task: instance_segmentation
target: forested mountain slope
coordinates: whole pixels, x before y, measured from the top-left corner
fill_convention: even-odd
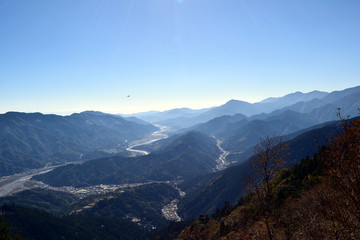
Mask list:
[[[54,186],[85,186],[101,184],[114,184],[135,183],[151,181],[160,181],[177,180],[190,178],[198,175],[212,172],[216,165],[216,161],[220,155],[220,151],[216,145],[216,141],[212,138],[197,132],[191,132],[181,136],[168,144],[163,150],[148,155],[133,158],[123,157],[114,157],[91,160],[81,164],[73,164],[58,168],[46,174],[35,176],[34,179],[39,180]]]
[[[221,208],[226,200],[227,201],[232,204],[236,203],[238,199],[241,195],[245,194],[248,183],[248,179],[252,172],[250,164],[253,160],[251,158],[239,165],[233,166],[219,172],[209,175],[203,176],[204,180],[198,178],[185,181],[180,185],[188,194],[179,201],[179,214],[185,219],[190,219],[195,218],[201,214],[213,214],[217,208]],[[287,146],[287,165],[288,167],[292,166],[308,156],[311,157],[318,149],[317,144],[326,144],[325,140],[337,135],[341,130],[341,123],[338,121],[321,125],[317,128],[312,128],[308,131],[306,131],[289,141],[284,142]],[[200,182],[202,183],[196,187],[196,182]],[[353,121],[359,118],[354,118]]]
[[[267,183],[263,177],[256,184],[256,188],[245,197],[240,198],[236,206],[225,205],[222,209],[217,211],[212,217],[202,215],[182,232],[177,239],[314,239],[360,239],[360,212],[358,207],[360,199],[360,160],[359,156],[360,146],[360,120],[353,121],[350,125],[344,118],[342,122],[343,131],[334,138],[327,147],[323,147],[311,158],[307,158],[292,168],[275,172],[271,181]]]
[[[140,139],[158,129],[158,128],[152,125],[139,124],[131,121],[127,121],[120,117],[96,112],[85,112],[64,117],[56,115],[46,115],[39,113],[26,113],[10,112],[5,114],[0,114],[0,176],[12,174],[28,169],[42,167],[46,164],[58,164],[66,162],[89,159],[103,156],[107,156],[114,152],[120,153],[127,146],[127,142]]]

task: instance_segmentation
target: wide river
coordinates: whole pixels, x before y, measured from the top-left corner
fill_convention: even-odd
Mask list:
[[[142,150],[132,149],[135,147],[141,146],[143,145],[147,145],[163,139],[165,139],[169,136],[165,133],[167,133],[172,130],[169,127],[165,126],[156,126],[160,128],[160,130],[154,132],[151,136],[146,138],[132,143],[126,150],[131,152],[134,153],[134,157],[136,155],[148,155],[149,153],[149,152]]]
[[[3,197],[12,194],[12,193],[24,190],[29,188],[24,184],[26,183],[34,176],[48,172],[60,166],[64,166],[65,164],[61,165],[53,166],[49,166],[42,168],[38,169],[34,169],[24,172],[17,174],[12,175],[3,177],[0,178],[0,197]]]

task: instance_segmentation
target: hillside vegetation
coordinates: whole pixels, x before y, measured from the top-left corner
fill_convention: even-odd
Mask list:
[[[240,197],[246,193],[248,178],[252,173],[250,164],[253,160],[252,156],[254,152],[252,148],[243,153],[249,156],[247,160],[237,165],[229,167],[222,171],[197,177],[197,178],[186,180],[179,185],[187,194],[184,198],[180,199],[179,204],[179,215],[184,219],[188,220],[196,218],[201,214],[211,215],[215,212],[217,208],[221,209],[224,205],[224,201],[228,201],[231,204],[235,204]],[[323,143],[322,139],[329,139],[336,136],[338,132],[342,129],[341,123],[338,121],[320,125],[297,134],[295,138],[285,136],[284,139],[290,138],[291,140],[285,141],[287,154],[287,159],[285,167],[290,167],[300,162],[303,158],[310,157],[316,152],[318,143]],[[318,142],[314,141],[316,135],[318,138]],[[350,120],[352,121],[360,118],[355,118]],[[230,157],[239,157],[235,155]]]
[[[150,124],[141,124],[126,120],[118,116],[95,112],[85,112],[64,117],[56,115],[46,115],[39,113],[29,113],[9,112],[5,114],[0,114],[0,176],[10,175],[16,173],[29,169],[39,168],[43,167],[47,164],[61,164],[67,162],[85,160],[114,155],[113,153],[122,154],[128,144],[127,142],[141,139],[150,134],[158,128]]]
[[[344,131],[330,141],[330,146],[321,148],[312,158],[306,158],[299,164],[289,169],[278,171],[267,186],[266,179],[262,178],[258,185],[245,197],[239,199],[238,204],[234,207],[227,204],[210,218],[204,215],[195,221],[179,235],[177,239],[360,239],[360,233],[360,120],[354,121],[350,124],[346,119],[342,119]]]
[[[197,132],[191,132],[177,138],[171,142],[161,151],[147,155],[133,158],[129,157],[115,157],[91,160],[81,164],[73,164],[58,168],[46,174],[36,176],[33,178],[54,186],[87,186],[101,184],[118,184],[135,183],[151,181],[163,181],[184,179],[194,177],[200,174],[204,174],[212,172],[216,165],[216,159],[220,156],[220,151],[217,147],[214,139]]]
[[[179,197],[179,191],[169,184],[145,184],[145,185],[132,188],[126,188],[106,194],[98,195],[92,195],[84,198],[80,198],[69,193],[40,189],[36,189],[20,192],[8,197],[0,198],[0,239],[6,235],[9,239],[19,233],[23,238],[35,239],[128,239],[145,239],[157,231],[167,226],[171,222],[164,218],[161,211],[164,206]]]
[[[35,209],[11,205],[4,205],[0,207],[0,211],[6,213],[5,219],[9,222],[11,229],[6,239],[13,239],[11,235],[19,235],[25,239],[47,240],[52,239],[80,239],[84,240],[93,239],[100,240],[121,239],[125,240],[130,239],[144,239],[150,234],[141,227],[127,219],[118,219],[102,217],[81,216],[77,215],[58,217],[52,215],[46,212]]]

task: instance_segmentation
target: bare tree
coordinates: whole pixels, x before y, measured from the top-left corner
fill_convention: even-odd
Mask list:
[[[344,130],[345,131],[332,140],[330,147],[323,153],[323,159],[328,168],[326,176],[326,183],[329,189],[328,200],[332,203],[331,206],[336,213],[335,215],[336,219],[344,228],[349,230],[353,234],[360,238],[360,154],[360,119],[349,123],[348,118],[341,118]]]
[[[283,142],[281,137],[265,137],[255,146],[254,151],[254,160],[252,163],[252,167],[254,171],[257,178],[254,184],[255,192],[257,196],[260,209],[264,217],[268,238],[271,240],[273,239],[273,234],[271,225],[269,220],[272,215],[275,206],[276,196],[274,182],[270,181],[278,171],[284,166],[285,160],[285,152],[286,146]]]

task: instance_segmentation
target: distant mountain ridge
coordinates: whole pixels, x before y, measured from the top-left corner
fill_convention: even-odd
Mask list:
[[[278,101],[289,100],[289,104],[295,101],[296,97],[301,97],[307,100],[316,97],[322,97],[322,99],[317,98],[307,102],[299,102],[287,107],[268,113],[257,114],[250,117],[239,113],[232,115],[225,115],[214,118],[204,123],[200,123],[189,128],[181,129],[177,134],[182,134],[188,131],[195,130],[211,136],[215,136],[222,141],[222,147],[226,150],[232,153],[228,156],[229,162],[242,161],[247,157],[247,151],[253,147],[262,137],[275,135],[280,136],[293,134],[309,127],[329,121],[338,120],[337,113],[341,107],[341,115],[349,115],[353,117],[359,116],[360,96],[360,87],[356,87],[330,93],[315,91],[306,94],[296,93],[287,95],[282,98],[268,100],[273,102]],[[228,106],[233,106],[239,104],[243,106],[250,106],[249,103],[240,102],[233,100],[226,104],[221,108],[213,108],[204,114],[211,114],[218,111],[224,110],[221,114],[227,113],[224,109],[232,109]],[[161,142],[150,145],[146,149],[152,151],[158,149]],[[198,119],[204,115],[201,115],[195,118]],[[176,121],[176,118],[168,121]],[[239,153],[243,153],[240,158]]]
[[[269,98],[257,103],[250,103],[243,101],[233,99],[222,105],[221,106],[195,110],[187,108],[181,108],[173,109],[161,112],[157,111],[153,111],[131,114],[122,116],[134,116],[143,120],[162,125],[166,125],[178,128],[186,128],[197,124],[206,122],[214,118],[226,115],[242,114],[248,116],[259,114],[263,112],[268,113],[277,109],[285,107],[303,101],[309,101],[317,98],[320,99],[326,96],[329,93],[318,91],[314,91],[307,93],[303,93],[299,92],[288,94],[282,97],[276,98]]]
[[[360,104],[360,87],[350,88],[343,91],[326,94],[321,92],[320,95],[324,96],[322,100],[316,99],[306,102],[299,102],[288,107],[276,110],[267,114],[263,113],[248,117],[242,114],[228,115],[215,118],[205,123],[198,124],[191,128],[209,135],[214,135],[223,140],[223,147],[227,150],[234,152],[242,152],[256,144],[260,137],[277,135],[279,136],[291,134],[314,125],[338,119],[337,113],[341,107],[341,114],[345,116],[355,117],[360,114],[359,108]],[[310,92],[316,94],[314,96],[318,96],[316,92]],[[275,101],[273,98],[271,101]]]
[[[342,108],[342,112],[345,114],[349,114],[354,117],[356,116],[357,110],[359,103],[358,97],[360,96],[360,86],[351,88],[345,89],[341,91],[335,91],[328,94],[322,99],[314,99],[310,101],[304,102],[299,102],[290,106],[277,110],[272,114],[276,114],[282,111],[290,110],[302,113],[310,113],[315,110],[318,109],[317,111],[322,111],[321,108],[331,105],[336,112],[338,108]],[[336,119],[336,114],[335,117]]]
[[[305,102],[309,101],[313,99],[321,99],[328,95],[329,94],[328,92],[320,91],[315,90],[307,93],[303,93],[299,91],[296,91],[298,92],[288,94],[282,97],[271,97],[263,100],[258,103],[273,103],[277,102],[277,103],[281,102],[283,105],[286,101],[286,105],[290,105],[294,104],[298,102]]]
[[[133,114],[133,116],[158,124],[170,126],[176,129],[188,128],[197,124],[206,122],[218,117],[226,115],[231,116],[237,114],[242,114],[248,117],[264,114],[269,114],[275,111],[283,111],[290,110],[303,113],[309,113],[313,110],[321,107],[325,105],[337,102],[349,95],[360,93],[360,86],[339,91],[335,91],[330,93],[321,91],[314,91],[306,93],[298,92],[288,94],[282,97],[274,98],[268,98],[256,103],[250,103],[238,100],[231,100],[220,106],[207,109],[196,110],[186,109],[175,109],[162,112],[152,112]]]
[[[189,116],[196,116],[211,109],[212,108],[206,108],[198,110],[196,110],[188,108],[175,108],[177,109],[173,109],[164,111],[155,111],[143,112],[132,114],[120,114],[121,116],[128,117],[136,117],[152,123],[160,122],[166,119],[174,119],[183,117],[184,115]]]

